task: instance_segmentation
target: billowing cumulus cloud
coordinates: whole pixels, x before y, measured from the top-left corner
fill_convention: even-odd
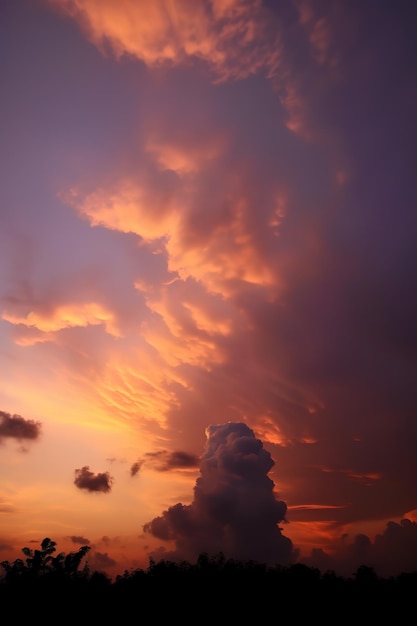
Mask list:
[[[174,451],[160,450],[155,452],[147,453],[139,460],[132,464],[130,471],[132,477],[136,475],[144,464],[149,467],[157,471],[162,472],[173,470],[177,470],[192,469],[198,467],[199,462],[199,458],[192,454],[182,451]]]
[[[37,421],[26,419],[17,414],[11,414],[0,410],[0,442],[7,438],[11,438],[19,440],[35,440],[40,437],[41,429],[41,423]]]
[[[294,557],[292,542],[282,534],[279,523],[285,521],[287,505],[275,497],[273,481],[267,475],[274,463],[271,457],[249,427],[242,423],[228,423],[220,425],[213,425],[206,428],[207,440],[200,466],[200,475],[196,482],[193,501],[190,505],[176,504],[146,524],[143,529],[161,540],[173,540],[176,546],[175,555],[180,558],[193,559],[203,552],[211,554],[222,551],[228,557],[257,560],[269,563],[289,563]]]
[[[107,493],[111,491],[113,479],[108,472],[96,473],[92,472],[88,466],[84,466],[81,468],[75,470],[75,476],[74,483],[79,489],[83,489],[92,492],[98,492]]]

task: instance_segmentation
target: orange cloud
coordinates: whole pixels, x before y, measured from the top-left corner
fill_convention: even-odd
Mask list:
[[[263,415],[255,418],[254,423],[256,431],[257,436],[262,440],[268,443],[279,445],[286,445],[286,440],[279,427],[273,417],[268,415]]]
[[[80,215],[88,219],[92,226],[101,226],[127,233],[135,233],[147,241],[151,241],[168,236],[177,231],[179,218],[174,198],[169,193],[145,183],[141,185],[133,181],[125,180],[119,182],[115,189],[111,190],[100,188],[93,192],[84,196],[76,189],[72,189],[65,194],[61,194],[61,199],[76,208]]]
[[[35,328],[51,337],[50,333],[56,332],[65,328],[69,328],[79,326],[84,327],[90,325],[104,325],[107,333],[116,337],[120,337],[120,331],[115,323],[114,314],[98,303],[90,302],[91,303],[73,304],[66,304],[55,308],[48,313],[44,313],[32,311],[25,316],[20,316],[5,312],[2,316],[3,319],[15,325],[22,324],[22,325]],[[38,337],[29,338],[23,339],[23,344],[27,345],[40,340]]]
[[[184,280],[190,277],[202,282],[208,291],[225,295],[231,292],[233,282],[245,282],[256,285],[273,286],[277,282],[276,271],[256,241],[251,222],[251,200],[245,197],[245,183],[237,181],[241,174],[237,172],[226,183],[229,197],[224,201],[224,207],[215,205],[212,213],[203,218],[209,220],[208,229],[203,230],[205,222],[200,219],[197,233],[195,216],[201,217],[200,210],[199,180],[190,188],[185,185],[174,190],[163,188],[163,180],[155,189],[148,180],[140,184],[130,181],[122,181],[112,190],[100,189],[84,197],[74,190],[62,197],[76,208],[79,214],[87,218],[93,226],[102,226],[127,233],[131,231],[149,243],[159,240],[168,258],[168,270]],[[278,214],[283,215],[283,202],[282,197],[277,206]],[[269,229],[266,221],[263,228]]]
[[[212,232],[210,237],[205,246],[185,246],[179,232],[177,238],[172,238],[167,246],[169,254],[169,269],[176,271],[184,278],[190,276],[202,281],[208,290],[214,293],[230,294],[233,281],[266,286],[275,284],[276,280],[275,271],[263,257],[262,253],[257,247],[248,222],[248,203],[246,199],[237,195],[230,203],[228,210],[229,215],[227,222],[219,223]]]
[[[122,0],[116,3],[112,0],[49,0],[50,4],[77,21],[88,39],[104,53],[110,49],[117,59],[125,55],[136,57],[151,67],[166,64],[176,65],[194,59],[203,60],[212,68],[219,80],[245,77],[265,66],[271,74],[278,68],[280,56],[280,46],[276,36],[274,41],[268,33],[268,18],[260,0],[213,0],[209,3],[202,0],[183,0],[179,2],[168,0]]]
[[[280,101],[287,113],[286,127],[291,131],[307,140],[311,139],[312,133],[307,121],[307,105],[300,92],[300,88],[296,79],[289,80],[283,85],[280,96]]]
[[[337,58],[331,54],[332,34],[329,21],[325,16],[316,16],[312,4],[303,0],[298,3],[299,18],[300,22],[307,30],[310,43],[314,58],[318,64],[327,64],[333,67],[337,65]]]
[[[215,161],[223,153],[226,142],[222,137],[215,138],[211,137],[204,141],[185,146],[177,142],[167,142],[155,137],[148,142],[147,149],[161,168],[174,171],[181,176],[198,172],[206,161]]]
[[[214,316],[212,311],[203,308],[200,304],[188,302],[184,302],[183,305],[185,309],[189,311],[190,315],[198,330],[203,331],[210,335],[229,335],[232,330],[232,319],[220,319],[216,316]]]
[[[15,344],[24,347],[33,346],[40,343],[50,342],[54,341],[55,337],[54,333],[50,332],[48,333],[41,331],[37,328],[33,327],[24,326],[21,324],[16,324],[14,330],[11,335]],[[6,320],[12,323],[14,323],[9,320]]]
[[[149,344],[155,348],[168,366],[175,367],[184,363],[206,369],[210,369],[215,363],[221,363],[225,358],[212,339],[201,337],[195,337],[191,334],[185,335],[181,335],[180,331],[175,331],[176,321],[168,316],[168,325],[170,322],[172,326],[168,326],[165,319],[161,321],[161,325],[151,324],[144,324],[142,331],[143,336]]]

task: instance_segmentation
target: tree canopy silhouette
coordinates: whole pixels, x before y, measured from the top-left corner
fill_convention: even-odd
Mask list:
[[[0,563],[6,573],[5,580],[8,581],[25,578],[33,578],[41,576],[54,575],[64,575],[68,577],[74,577],[80,574],[79,567],[83,558],[91,548],[87,545],[81,546],[78,551],[66,554],[62,552],[55,556],[52,555],[56,552],[56,542],[52,541],[48,536],[41,541],[41,550],[25,547],[21,549],[26,558],[25,560],[19,558],[11,563],[6,560]],[[87,569],[82,573],[87,574]]]
[[[41,543],[40,549],[21,548],[25,558],[0,562],[5,574],[0,579],[0,599],[4,612],[14,611],[22,621],[32,621],[36,614],[42,615],[42,624],[57,623],[65,610],[66,621],[80,622],[80,616],[86,619],[120,622],[128,619],[137,609],[139,600],[144,611],[156,611],[159,619],[167,619],[180,615],[183,622],[192,599],[196,606],[203,606],[206,619],[216,619],[219,614],[234,620],[269,619],[271,614],[278,611],[280,617],[295,621],[319,619],[322,625],[330,624],[365,623],[370,620],[417,623],[415,596],[417,589],[417,571],[387,579],[379,577],[371,567],[363,566],[346,579],[331,571],[321,574],[320,570],[301,564],[270,566],[264,563],[226,558],[223,553],[212,555],[202,552],[195,562],[149,559],[149,568],[126,571],[113,580],[103,572],[91,571],[87,563],[81,568],[82,561],[91,547],[84,545],[75,552],[56,554],[56,543],[47,536]],[[58,607],[58,615],[52,611],[51,606]]]

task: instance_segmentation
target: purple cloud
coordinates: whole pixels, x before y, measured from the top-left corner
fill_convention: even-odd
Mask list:
[[[274,462],[260,440],[255,437],[254,433],[245,423],[230,423],[209,426],[206,432],[207,440],[200,466],[200,475],[194,488],[194,499],[190,505],[176,504],[146,524],[144,530],[163,540],[174,540],[177,549],[170,556],[194,560],[202,552],[213,553],[222,552],[228,557],[243,559],[252,559],[270,563],[289,563],[295,557],[291,540],[283,535],[278,524],[285,520],[287,507],[285,503],[276,499],[274,492],[274,483],[267,475]]]
[[[131,467],[130,472],[132,476],[136,475],[144,464],[159,472],[163,472],[173,470],[189,469],[198,467],[199,459],[197,456],[180,450],[171,452],[164,450],[154,452],[145,454],[143,458],[135,462]]]
[[[414,572],[417,560],[417,523],[404,517],[399,523],[392,521],[387,522],[384,532],[376,535],[374,540],[364,534],[357,534],[351,541],[348,535],[342,536],[332,555],[321,549],[314,548],[309,556],[302,561],[310,566],[319,568],[323,571],[332,570],[349,577],[361,564],[372,568],[380,575],[386,577],[398,575],[402,572]]]

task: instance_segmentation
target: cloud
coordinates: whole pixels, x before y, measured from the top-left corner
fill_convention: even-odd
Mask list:
[[[41,427],[41,423],[33,420],[28,420],[17,414],[11,414],[0,410],[0,442],[6,438],[13,438],[19,440],[35,440],[40,437]]]
[[[389,521],[382,533],[376,535],[373,541],[365,534],[357,534],[352,541],[348,535],[344,535],[334,547],[332,554],[317,548],[312,550],[310,556],[302,560],[310,566],[317,567],[323,571],[332,569],[343,575],[351,575],[360,565],[366,565],[375,569],[378,575],[387,577],[397,575],[403,572],[411,572],[415,571],[417,556],[417,523],[405,518],[399,522]]]
[[[276,220],[277,212],[282,212],[284,200],[279,182],[268,180],[260,171],[258,181],[253,171],[249,174],[247,165],[230,162],[230,156],[226,154],[220,160],[223,168],[221,180],[216,169],[206,166],[193,176],[192,184],[166,171],[154,171],[147,177],[143,173],[134,180],[124,179],[112,184],[112,189],[104,186],[86,194],[75,188],[62,195],[62,200],[72,206],[94,226],[103,226],[112,230],[135,234],[147,244],[155,246],[167,256],[168,270],[172,277],[197,280],[210,292],[227,295],[241,283],[273,287],[278,282],[265,247],[272,251],[272,244],[276,244],[276,229],[270,229],[271,220]],[[255,227],[251,208],[262,200],[264,204],[264,213]],[[159,312],[154,298],[149,297],[148,307]],[[263,191],[255,190],[255,182],[266,185]],[[186,125],[186,119],[180,123]]]
[[[66,328],[77,327],[84,327],[90,325],[104,325],[107,333],[117,337],[120,336],[120,332],[116,326],[113,313],[109,311],[99,303],[89,302],[90,303],[69,304],[58,306],[53,310],[47,313],[38,313],[34,311],[29,312],[26,316],[21,316],[5,312],[2,316],[4,320],[16,325],[22,324],[30,328],[34,328],[46,334],[40,337],[32,339],[32,343],[35,341],[46,341],[50,334]]]
[[[117,562],[109,556],[107,552],[94,552],[91,561],[88,563],[95,568],[105,569],[107,567],[113,567]]]
[[[317,15],[318,4],[302,0],[298,3],[299,21],[307,29],[309,42],[311,46],[313,56],[316,62],[320,64],[328,64],[332,66],[337,65],[337,58],[331,54],[332,40],[333,33],[331,32],[329,16]],[[331,13],[334,11],[334,6],[325,8]]]
[[[117,561],[110,556],[107,552],[100,552],[94,549],[89,553],[88,558],[88,566],[91,571],[97,571],[101,572],[113,568],[117,565]]]
[[[80,469],[76,469],[74,483],[79,489],[84,489],[90,492],[98,492],[107,493],[111,491],[113,479],[108,472],[99,473],[95,474],[90,470],[89,466],[84,466]]]
[[[412,132],[415,108],[413,54],[415,47],[404,3],[399,11],[383,3],[375,25],[375,11],[363,11],[358,3],[289,2],[204,2],[180,0],[175,18],[167,21],[163,2],[56,1],[72,15],[102,50],[145,62],[108,62],[101,98],[80,98],[80,84],[54,91],[53,110],[77,112],[76,102],[95,102],[83,123],[60,125],[61,139],[76,138],[70,161],[87,164],[79,170],[59,169],[59,186],[82,190],[71,201],[88,223],[71,214],[78,227],[72,233],[58,206],[55,233],[41,208],[53,203],[38,199],[42,240],[20,241],[3,234],[11,251],[8,314],[17,322],[3,325],[5,332],[19,333],[19,344],[33,347],[16,351],[16,371],[7,359],[5,377],[41,361],[62,379],[77,378],[112,419],[133,425],[141,438],[163,435],[168,450],[194,450],[208,422],[245,419],[279,462],[292,526],[305,523],[307,544],[320,540],[319,521],[327,525],[326,541],[350,523],[367,519],[396,519],[415,506],[416,442],[416,302],[413,273],[416,264],[413,157],[416,143]],[[253,19],[260,28],[266,4],[279,20],[270,22],[276,36],[263,41],[281,41],[292,60],[280,90],[261,73],[271,66],[260,44],[228,47],[225,33],[217,48],[212,35],[233,21],[233,33]],[[119,103],[131,102],[135,121],[117,106],[105,115],[106,165],[100,171],[92,147],[103,146],[89,132],[113,98]],[[70,60],[85,54],[85,77],[107,64],[88,44],[70,56],[57,39],[45,39]],[[252,67],[242,51],[252,50],[262,71],[236,82]],[[201,36],[193,50],[187,28],[192,18]],[[102,302],[98,312],[79,303]],[[159,532],[170,537],[163,515]],[[74,33],[63,20],[55,20],[63,30]],[[33,192],[20,204],[32,207]],[[53,84],[45,64],[45,86]],[[21,214],[18,223],[36,227]],[[125,8],[131,8],[132,24],[125,19]],[[86,67],[90,52],[98,65]],[[115,329],[122,329],[124,337],[114,341]],[[53,161],[42,165],[50,176]],[[142,457],[130,470],[139,473]]]
[[[88,545],[90,544],[90,540],[87,538],[80,536],[71,536],[67,537],[67,539],[76,544],[84,545]]]
[[[100,541],[106,545],[110,545],[111,544],[113,540],[111,539],[106,535],[105,535],[103,536],[102,536]]]
[[[198,467],[199,462],[199,458],[195,455],[182,451],[176,451],[170,452],[166,450],[161,450],[151,453],[146,453],[142,459],[140,459],[132,465],[130,472],[132,476],[136,475],[144,464],[149,467],[157,471],[162,472],[173,470],[178,470],[194,468]]]
[[[399,523],[392,521],[387,522],[385,531],[381,534],[376,535],[372,548],[372,556],[375,561],[375,566],[381,571],[390,572],[415,571],[417,559],[417,523],[406,518]]]
[[[115,3],[111,0],[49,0],[50,4],[76,20],[88,38],[105,54],[110,51],[118,58],[125,56],[138,58],[150,67],[173,66],[201,61],[207,65],[219,81],[243,78],[263,68],[271,74],[277,71],[280,59],[280,43],[276,33],[268,27],[273,16],[263,9],[261,0],[230,0],[226,2],[219,0],[183,0],[177,3],[166,0],[126,0],[122,3]]]
[[[138,461],[133,463],[130,469],[130,473],[132,477],[136,475],[137,475],[143,464],[143,461],[141,460]]]
[[[223,552],[227,557],[256,560],[269,563],[289,563],[295,556],[291,540],[283,535],[278,524],[285,520],[287,505],[275,498],[274,483],[267,475],[274,463],[269,453],[265,450],[261,441],[255,437],[254,433],[245,423],[230,423],[209,426],[206,431],[207,439],[200,466],[200,475],[194,487],[194,499],[190,505],[176,504],[143,526],[145,530],[160,539],[174,541],[177,549],[168,555],[193,560],[202,552],[212,553]]]

